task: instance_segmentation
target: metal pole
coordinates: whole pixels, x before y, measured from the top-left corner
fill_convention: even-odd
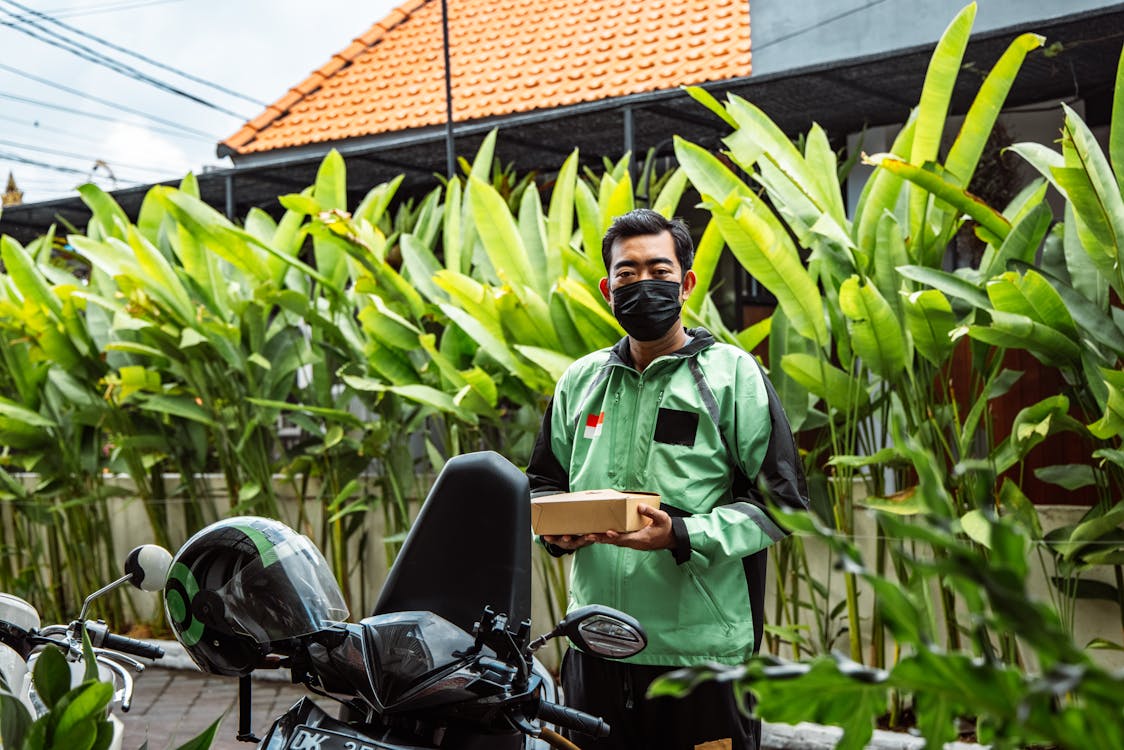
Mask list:
[[[225,212],[226,216],[229,220],[233,221],[235,217],[235,207],[234,184],[233,174],[227,174],[225,178]]]
[[[629,162],[629,170],[634,186],[638,175],[636,154],[634,152],[634,128],[633,111],[631,107],[627,106],[623,108],[624,150],[626,154],[631,154]]]
[[[446,103],[446,136],[447,176],[451,179],[455,176],[456,168],[456,157],[453,130],[453,99],[451,79],[451,70],[448,19],[448,5],[447,0],[441,0],[443,43]]]

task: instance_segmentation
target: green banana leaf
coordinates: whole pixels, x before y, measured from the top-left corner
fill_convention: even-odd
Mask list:
[[[106,239],[113,237],[124,240],[126,229],[130,224],[127,214],[108,193],[92,183],[88,183],[78,187],[77,190],[83,201],[91,210],[90,228],[95,231],[86,232],[94,239]]]
[[[909,354],[899,321],[892,308],[882,296],[875,285],[855,275],[845,281],[839,291],[840,308],[850,321],[852,348],[870,370],[888,381],[894,381],[904,376]]]
[[[575,149],[563,163],[559,170],[552,189],[546,222],[547,228],[547,279],[552,283],[563,275],[564,263],[563,249],[569,246],[574,235],[575,194],[579,161],[579,152]]]
[[[1081,349],[1075,341],[1057,330],[1024,315],[992,309],[990,313],[991,320],[989,324],[977,324],[969,326],[968,333],[974,339],[998,347],[1025,349],[1046,365],[1066,368],[1080,367]]]
[[[391,385],[373,379],[344,374],[341,378],[345,384],[358,391],[381,393],[391,393],[433,410],[452,414],[466,423],[474,424],[478,421],[475,414],[455,402],[453,396],[435,388],[421,384]]]
[[[787,233],[778,233],[764,220],[757,215],[748,201],[743,199],[733,204],[722,205],[707,203],[727,244],[740,263],[756,278],[775,295],[796,331],[824,348],[829,340],[823,312],[823,305],[819,290],[804,266]]]
[[[684,86],[683,89],[694,99],[705,107],[732,128],[737,128],[737,123],[734,119],[709,91],[698,86]]]
[[[843,201],[843,193],[839,182],[837,158],[831,146],[826,133],[818,124],[813,123],[805,143],[804,157],[812,176],[816,181],[820,198],[824,203],[825,214],[833,219],[835,224],[844,229],[849,244],[851,227],[846,215],[846,211]]]
[[[1124,195],[1124,49],[1122,49],[1121,55],[1118,61],[1110,122],[1109,145],[1110,160],[1115,174],[1119,192]]]
[[[974,307],[987,309],[991,306],[986,292],[970,281],[955,274],[923,266],[911,265],[897,267],[898,272],[904,277],[941,291],[949,296],[965,300]]]
[[[1066,114],[1062,144],[1067,167],[1083,170],[1087,177],[1087,182],[1095,197],[1096,205],[1110,229],[1116,244],[1104,249],[1114,257],[1118,256],[1124,233],[1124,201],[1116,177],[1097,140],[1083,120],[1064,102],[1062,106]]]
[[[317,217],[326,212],[345,212],[347,208],[346,166],[342,157],[336,149],[332,149],[320,163],[311,197],[315,201]],[[339,243],[331,241],[329,237],[314,233],[313,238],[315,264],[318,271],[331,281],[332,285],[338,289],[343,287],[347,278],[346,256],[341,250]]]
[[[885,212],[879,222],[875,252],[870,256],[869,263],[864,265],[865,272],[871,275],[882,296],[891,306],[899,319],[903,319],[903,312],[900,294],[903,290],[903,279],[896,269],[909,263],[908,254],[900,226],[895,216],[889,212]]]
[[[1044,399],[1019,411],[1012,423],[1010,435],[991,451],[990,458],[997,474],[1002,474],[1027,456],[1030,451],[1049,436],[1063,430],[1070,430],[1076,426],[1072,419],[1068,417],[1069,399],[1062,395],[1056,395]]]
[[[960,11],[942,34],[930,59],[917,110],[917,123],[908,164],[915,169],[898,171],[903,177],[920,172],[923,165],[936,162],[945,126],[949,106],[976,14],[976,4],[971,3]],[[922,257],[918,250],[925,242],[924,219],[930,193],[937,194],[929,185],[914,181],[909,200],[909,230],[914,259]],[[966,182],[970,176],[960,175],[962,179]]]
[[[918,107],[917,128],[914,137],[909,163],[919,167],[927,162],[932,162],[937,159],[950,101],[970,35],[977,9],[975,3],[970,3],[957,14],[942,34],[932,55],[928,66]],[[911,228],[916,227],[915,223],[911,220]],[[967,175],[960,175],[963,179],[967,180]]]
[[[703,198],[719,203],[725,203],[732,194],[747,198],[753,194],[749,186],[735,175],[729,168],[712,153],[676,135],[674,142],[676,158],[691,184]]]
[[[570,278],[563,278],[558,283],[558,293],[564,297],[571,318],[591,351],[614,343],[624,335],[623,330],[612,314],[603,298],[594,295],[586,286]]]
[[[62,303],[50,287],[36,263],[23,247],[11,237],[4,235],[0,237],[0,256],[8,275],[14,284],[24,302],[40,307],[56,318],[62,315]]]
[[[1101,370],[1108,392],[1107,403],[1104,415],[1095,423],[1088,425],[1089,431],[1095,436],[1103,440],[1124,436],[1124,371],[1114,371],[1106,368]]]
[[[1014,40],[989,72],[966,116],[959,132],[949,151],[945,164],[946,171],[963,187],[967,187],[971,177],[975,172],[981,155],[1004,103],[1027,54],[1043,45],[1046,39],[1038,34],[1027,33],[1021,35]]]
[[[1080,329],[1081,335],[1114,352],[1117,356],[1124,357],[1124,332],[1110,313],[1091,301],[1071,286],[1054,276],[1040,270],[1036,272],[1051,285],[1063,301],[1068,313]],[[1027,264],[1015,264],[1017,270],[1030,269]]]
[[[566,255],[565,268],[576,270],[588,284],[595,285],[599,279],[607,276],[601,251],[603,233],[601,213],[596,196],[584,180],[578,180],[575,186],[575,205],[581,239],[581,248],[577,249],[571,248],[571,252]]]
[[[888,154],[877,154],[867,158],[867,163],[881,167],[913,183],[924,191],[917,194],[923,195],[929,193],[975,220],[997,241],[1001,243],[1007,236],[1011,229],[1010,224],[1004,216],[977,197],[959,187],[953,182],[929,169],[911,164]]]
[[[858,379],[814,355],[799,353],[792,353],[782,356],[781,365],[785,373],[809,392],[824,400],[830,408],[839,412],[852,413],[869,404],[869,393],[865,385]]]
[[[131,225],[127,231],[128,242],[135,255],[138,274],[136,281],[149,294],[161,300],[166,309],[178,316],[178,323],[182,325],[190,323],[195,317],[195,309],[187,289],[166,257]]]
[[[951,335],[957,325],[956,317],[945,295],[937,289],[929,289],[910,293],[902,292],[905,321],[918,353],[937,367],[943,366],[951,355],[955,345]]]
[[[692,268],[696,278],[696,284],[684,306],[685,310],[692,313],[698,313],[702,307],[705,299],[709,296],[717,266],[725,246],[721,232],[713,217],[708,223],[696,247],[696,251]]]
[[[1049,230],[1052,219],[1052,213],[1049,206],[1040,197],[1040,201],[1020,217],[1013,226],[1010,233],[998,249],[989,245],[980,261],[980,274],[982,278],[988,278],[1002,272],[1010,261],[1032,263]]]
[[[673,217],[678,209],[688,183],[686,173],[680,169],[675,169],[670,173],[652,204],[652,209],[669,219]]]
[[[403,260],[403,278],[415,287],[430,303],[437,304],[448,300],[448,295],[434,283],[433,278],[442,268],[441,263],[423,241],[411,233],[401,235],[400,244]]]
[[[992,306],[995,310],[1022,315],[1057,331],[1062,335],[1074,341],[1078,340],[1078,330],[1062,297],[1039,272],[1031,269],[1022,275],[1012,271],[1000,275],[987,282],[986,290]]]
[[[878,231],[884,215],[895,211],[904,183],[902,178],[890,171],[876,169],[866,182],[856,205],[853,227],[855,242],[858,252],[870,258],[875,252]],[[916,111],[915,109],[893,142],[890,153],[903,160],[909,160],[912,148],[912,140],[916,127]]]
[[[370,304],[359,311],[358,316],[365,332],[384,345],[391,346],[409,352],[418,348],[418,338],[422,331],[412,323],[388,307],[382,299],[373,295],[369,297]]]
[[[548,242],[546,225],[540,198],[537,189],[531,188],[524,191],[520,204],[518,219],[518,229],[527,263],[531,270],[534,283],[532,290],[541,297],[547,296],[552,280],[560,275],[560,270],[551,275],[548,259],[551,255],[547,249]],[[557,267],[562,263],[559,255]],[[479,226],[479,216],[474,217]],[[493,266],[499,269],[493,258]]]

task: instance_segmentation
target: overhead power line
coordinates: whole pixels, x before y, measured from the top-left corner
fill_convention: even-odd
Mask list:
[[[91,175],[91,170],[84,170],[72,167],[34,160],[13,153],[0,151],[0,160],[5,160],[28,165],[59,172],[87,176]],[[123,179],[118,179],[117,182],[127,182],[135,185],[144,184],[135,180]]]
[[[73,132],[43,124],[37,121],[31,121],[13,117],[4,114],[0,114],[0,120],[9,122],[28,127],[38,131],[54,133],[73,138],[83,138],[83,136]]]
[[[133,9],[177,2],[181,2],[184,0],[125,0],[116,2],[112,2],[99,6],[75,6],[47,11],[56,17],[73,17],[118,12]]]
[[[33,151],[46,154],[95,162],[100,160],[96,157],[92,157],[88,154],[83,154],[16,142],[0,139],[0,146]],[[136,165],[123,162],[114,161],[109,166],[166,175],[170,172],[176,172],[175,168],[160,169],[149,166]],[[102,159],[101,161],[110,161]]]
[[[48,133],[56,134],[67,140],[84,143],[87,148],[93,141],[92,131],[80,133],[43,124],[38,121],[31,121],[0,114],[0,121],[10,122],[30,128],[37,135]],[[162,174],[178,171],[174,169],[158,169],[151,166],[143,166],[130,164],[114,160],[115,165],[125,168],[145,171]],[[49,153],[51,151],[45,147],[37,145],[15,143],[7,141],[0,141],[0,145],[4,145]],[[58,155],[72,155],[78,158],[89,159],[89,155],[68,154],[60,151]],[[19,131],[21,135],[32,135],[32,134]]]
[[[0,69],[30,80],[52,87],[78,97],[92,101],[122,111],[137,115],[166,126],[213,140],[211,135],[203,131],[192,129],[175,122],[157,117],[141,110],[136,109],[92,95],[18,69],[0,62]]]
[[[62,105],[0,91],[0,99],[2,99],[55,110],[79,116],[116,124],[133,124],[126,121],[110,116],[76,109]],[[181,130],[172,130],[160,127],[151,127],[151,131],[183,139],[202,140],[212,144],[214,140],[212,136],[194,132],[185,132]]]
[[[4,13],[14,20],[0,21],[0,25],[4,25],[48,45],[68,52],[92,63],[106,68],[122,75],[152,86],[156,88],[233,117],[244,120],[249,119],[244,115],[217,104],[146,74],[133,67],[113,59],[85,45],[58,37],[57,33],[30,18],[24,17],[21,22],[19,16],[5,9]],[[37,33],[28,27],[36,29],[42,33]]]
[[[79,36],[93,41],[105,47],[127,55],[191,81],[262,107],[268,106],[265,103],[221,85],[194,75],[136,52],[126,47],[121,46],[76,27],[63,22],[56,17],[44,12],[35,10],[12,0],[4,0],[8,5],[13,6]]]
[[[37,178],[31,177],[27,177],[20,175],[18,177],[13,169],[13,175],[19,189],[32,188],[39,190],[68,190],[74,188],[74,183],[64,177],[60,176],[56,178],[48,177]]]

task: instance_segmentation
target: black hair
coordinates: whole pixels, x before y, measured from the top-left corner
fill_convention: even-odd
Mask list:
[[[676,256],[682,274],[691,269],[694,256],[694,247],[686,224],[679,218],[668,219],[656,211],[645,208],[638,208],[616,218],[604,236],[602,243],[602,254],[607,273],[610,271],[612,247],[616,241],[638,236],[657,235],[666,231],[670,233],[674,242]]]

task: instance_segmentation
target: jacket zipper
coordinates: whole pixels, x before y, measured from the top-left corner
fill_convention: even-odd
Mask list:
[[[612,401],[611,413],[607,415],[605,420],[609,425],[609,479],[617,478],[618,481],[626,467],[617,465],[617,435],[619,423],[615,417],[619,413],[621,397],[621,388],[618,386]]]

